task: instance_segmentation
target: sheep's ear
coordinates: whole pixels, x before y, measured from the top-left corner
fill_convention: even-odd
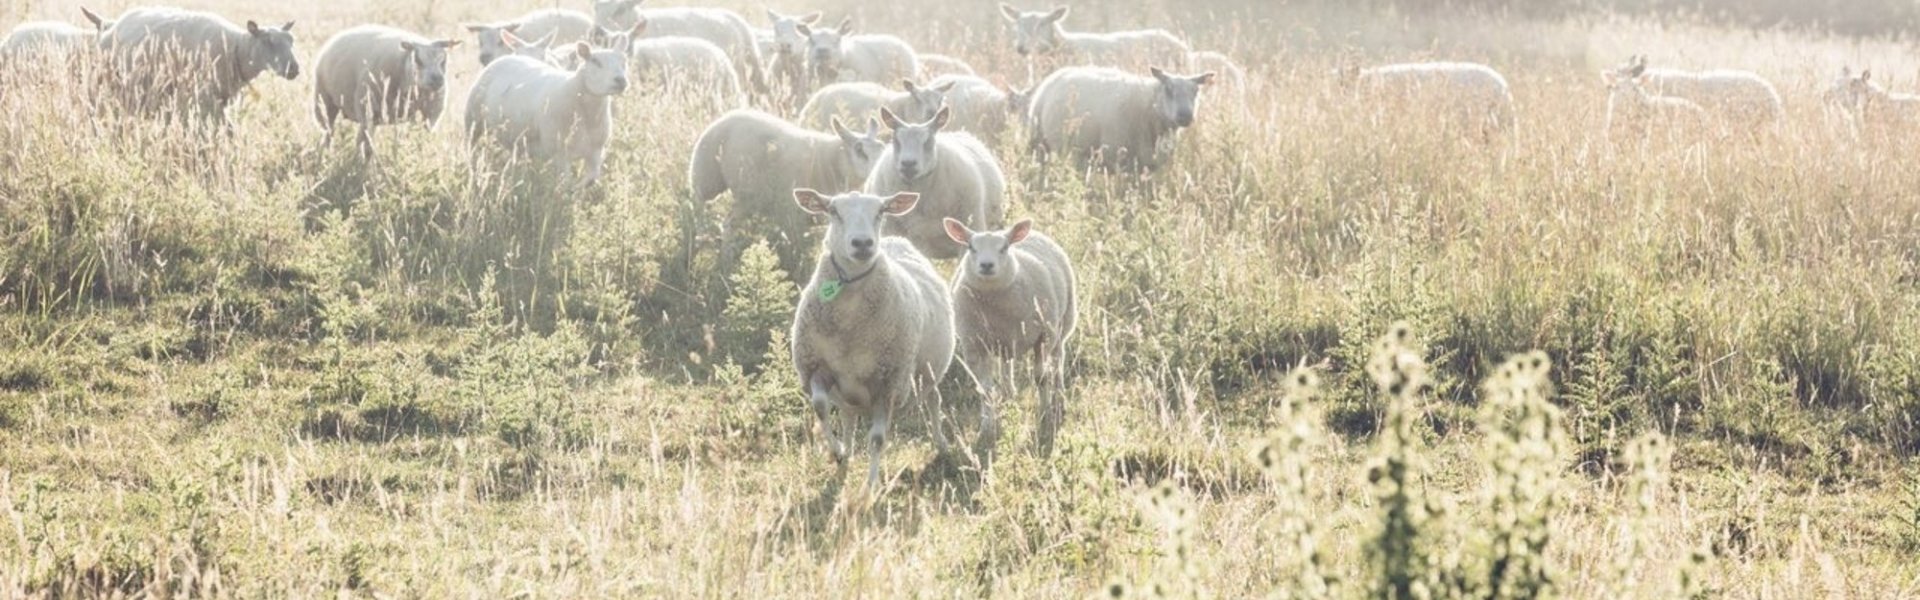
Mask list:
[[[525,46],[528,43],[523,39],[508,31],[502,30],[499,34],[502,43],[511,48],[517,48]]]
[[[522,25],[521,23],[515,22],[514,23],[510,23],[498,28],[502,30],[510,32],[517,31]]]
[[[1028,237],[1031,232],[1032,226],[1032,222],[1029,218],[1015,224],[1010,230],[1007,237],[1009,245],[1020,243]]]
[[[796,26],[796,31],[803,37],[812,37],[812,29],[807,23],[798,23]]]
[[[763,7],[765,14],[770,22],[777,22],[786,18],[769,8]]]
[[[834,29],[840,34],[845,35],[852,32],[854,23],[853,18],[850,14],[842,20]]]
[[[951,81],[935,88],[934,90],[943,94],[950,92],[957,84],[957,80],[955,81]]]
[[[914,81],[910,79],[905,79],[903,78],[900,83],[903,89],[909,93],[913,93],[917,91],[918,87]]]
[[[248,20],[246,23],[246,28],[249,34],[255,36],[261,35],[262,31],[254,20]]]
[[[295,21],[290,20],[281,26],[280,29],[283,32],[290,32],[294,29]]]
[[[1020,15],[1019,11],[1010,5],[1005,3],[999,3],[999,11],[1006,20],[1013,21],[1017,21]]]
[[[904,215],[912,211],[920,198],[920,194],[912,192],[899,192],[884,201],[882,208],[882,212],[889,215],[898,216]]]
[[[469,24],[464,24],[464,28],[471,33],[479,33],[490,29],[490,27],[486,25],[467,23]]]
[[[79,8],[86,19],[93,23],[97,29],[101,28],[104,23],[104,19],[84,6]]]
[[[644,17],[640,17],[629,33],[633,38],[637,39],[642,36],[649,26],[649,20]]]
[[[1860,73],[1859,79],[1864,82],[1870,80],[1871,72],[1870,68],[1863,69]]]
[[[591,45],[583,41],[576,42],[575,51],[578,56],[583,59],[592,59],[592,49]]]
[[[435,40],[434,45],[444,49],[457,47],[462,44],[462,40],[454,39]]]
[[[950,121],[951,116],[951,112],[950,108],[943,105],[938,111],[931,122],[931,127],[934,131],[938,131],[944,129]]]
[[[850,143],[856,140],[857,136],[852,132],[846,128],[839,118],[836,116],[830,118],[830,129],[843,140]]]
[[[889,108],[883,107],[880,110],[880,119],[889,129],[898,130],[904,125],[899,118]]]
[[[1210,71],[1190,79],[1195,83],[1204,86],[1212,83],[1216,76],[1215,72]]]
[[[815,23],[823,17],[823,13],[816,11],[802,16],[796,19],[797,22],[803,24],[811,24]]]
[[[867,125],[865,137],[872,138],[877,136],[879,132],[879,122],[871,116],[869,116],[866,123]]]
[[[400,41],[400,47],[404,52],[412,53],[417,52],[418,46],[412,42],[408,41]]]
[[[1170,78],[1164,70],[1158,67],[1150,67],[1150,74],[1155,78],[1163,83],[1169,82]]]
[[[811,189],[802,188],[791,191],[796,203],[803,211],[812,214],[825,214],[829,209],[830,200],[816,191]]]
[[[1638,78],[1645,72],[1646,66],[1644,61],[1633,66],[1626,74],[1630,78]]]
[[[1046,15],[1046,20],[1050,22],[1056,22],[1062,19],[1068,15],[1070,10],[1068,6],[1062,6],[1055,9]]]
[[[942,223],[947,236],[953,241],[963,246],[970,245],[973,234],[962,222],[950,217],[945,217]]]

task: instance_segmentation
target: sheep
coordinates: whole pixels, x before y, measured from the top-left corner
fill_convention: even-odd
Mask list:
[[[0,57],[15,59],[51,54],[77,55],[95,50],[103,33],[111,28],[114,22],[103,18],[89,9],[81,6],[80,11],[93,25],[92,30],[57,21],[41,21],[21,23],[11,30],[4,40],[0,42]]]
[[[587,40],[594,31],[595,20],[581,11],[562,9],[542,9],[530,12],[512,21],[492,24],[466,24],[464,28],[475,34],[480,63],[484,68],[497,58],[517,54],[506,42],[506,34],[512,34],[522,40],[536,40],[547,38],[563,43]]]
[[[576,161],[586,162],[581,185],[593,184],[601,174],[612,122],[611,97],[623,93],[628,86],[625,54],[611,49],[594,50],[587,42],[575,42],[575,51],[583,62],[578,69],[570,72],[524,56],[501,57],[483,69],[469,93],[466,116],[470,145],[478,148],[488,133],[503,148],[526,153],[537,159],[561,163],[566,168]]]
[[[1863,69],[1856,76],[1843,67],[1840,79],[1828,94],[1828,100],[1856,127],[1863,131],[1884,131],[1899,132],[1920,122],[1920,96],[1906,93],[1890,93],[1871,80],[1871,69]]]
[[[1035,375],[1040,382],[1042,403],[1034,437],[1042,455],[1049,453],[1064,411],[1057,395],[1063,389],[1067,347],[1076,323],[1075,275],[1065,251],[1048,236],[1032,230],[1032,220],[1022,220],[1006,230],[978,232],[950,217],[942,222],[947,236],[966,251],[951,281],[955,324],[961,360],[978,380],[983,397],[983,439],[998,437],[997,418],[992,420],[1004,366],[1030,354]]]
[[[1030,144],[1044,159],[1050,151],[1071,151],[1085,168],[1097,158],[1109,170],[1151,170],[1163,164],[1170,156],[1179,129],[1191,126],[1198,112],[1200,88],[1210,83],[1215,75],[1210,72],[1195,76],[1171,75],[1156,67],[1150,70],[1152,77],[1144,77],[1108,67],[1070,67],[1051,74],[1033,91],[1028,114]]]
[[[765,61],[754,38],[751,28],[743,17],[733,11],[715,8],[673,7],[642,10],[638,8],[644,0],[594,0],[593,7],[595,25],[610,31],[630,30],[644,18],[649,23],[644,37],[692,37],[706,40],[725,50],[730,57],[740,79],[752,87],[758,95],[766,93],[768,83],[765,73]]]
[[[944,103],[953,110],[953,128],[979,137],[990,144],[996,143],[1007,125],[1010,116],[1021,114],[1024,108],[1015,106],[1017,93],[1010,93],[979,77],[960,75],[946,75],[929,82],[927,87],[942,90]]]
[[[1185,42],[1165,30],[1156,29],[1103,33],[1079,33],[1066,31],[1060,22],[1070,13],[1064,5],[1049,12],[1022,12],[1002,2],[998,9],[1014,29],[1016,50],[1022,57],[1063,56],[1069,64],[1134,69],[1155,65],[1174,65],[1185,69],[1190,50]]]
[[[152,7],[131,9],[118,18],[115,26],[102,35],[100,46],[111,53],[114,77],[122,87],[123,97],[136,112],[163,113],[177,117],[192,114],[230,128],[225,112],[238,93],[263,72],[271,71],[287,80],[298,78],[300,67],[294,52],[293,21],[278,27],[263,26],[248,20],[244,28],[212,13]]]
[[[1648,132],[1657,128],[1672,131],[1696,127],[1706,120],[1706,112],[1697,103],[1683,98],[1650,94],[1643,86],[1644,67],[1623,74],[1612,70],[1601,71],[1609,91],[1604,128],[1609,133],[1622,124],[1633,124]]]
[[[706,203],[731,190],[734,205],[726,220],[723,253],[730,257],[742,224],[757,217],[770,225],[779,248],[792,250],[801,246],[791,243],[807,232],[807,217],[786,200],[793,188],[854,189],[863,183],[885,144],[878,138],[878,122],[868,118],[864,132],[850,131],[837,120],[830,124],[831,134],[809,130],[764,112],[743,109],[729,112],[713,122],[699,136],[689,161],[689,185],[694,202]]]
[[[436,124],[445,106],[448,50],[460,44],[458,40],[433,40],[399,29],[375,25],[366,25],[339,32],[323,45],[314,69],[315,91],[314,114],[325,133],[321,145],[324,149],[332,144],[335,120],[342,116],[361,125],[357,139],[362,156],[371,157],[374,153],[371,131],[377,125],[410,120],[424,121],[430,129]]]
[[[941,219],[949,217],[960,219],[974,227],[998,227],[1004,217],[1006,179],[990,150],[974,136],[961,132],[943,132],[951,118],[951,109],[941,108],[929,122],[907,123],[884,107],[881,111],[882,122],[894,132],[892,142],[877,160],[862,189],[867,194],[886,195],[901,191],[918,192],[925,198],[925,205],[912,214],[887,219],[886,234],[906,237],[926,256],[943,260],[959,256],[960,252],[946,241]]]
[[[611,47],[624,50],[630,59],[634,72],[657,74],[662,89],[669,93],[705,99],[708,108],[718,112],[744,106],[746,102],[732,60],[722,48],[704,39],[680,36],[641,38],[651,22],[642,18],[632,29],[615,34],[603,32]]]
[[[814,93],[802,109],[800,123],[816,129],[825,129],[829,120],[837,118],[848,122],[868,118],[884,107],[910,121],[926,121],[944,104],[944,94],[952,87],[928,86],[922,87],[909,80],[902,80],[902,91],[892,90],[874,83],[862,82],[838,83],[827,86]]]
[[[1689,100],[1699,105],[1722,124],[1748,130],[1757,130],[1784,122],[1785,114],[1780,95],[1769,81],[1750,71],[1722,69],[1695,72],[1658,68],[1648,68],[1646,56],[1635,56],[1615,71],[1618,75],[1627,76],[1631,71],[1651,95],[1677,97]]]
[[[784,95],[774,100],[786,105],[796,107],[806,99],[806,58],[808,37],[799,32],[799,25],[815,25],[822,16],[818,11],[802,15],[785,15],[767,8],[766,13],[771,26],[766,32],[762,53],[768,62],[769,83],[774,93]]]
[[[830,216],[822,252],[812,276],[798,300],[790,336],[792,366],[814,412],[829,453],[843,470],[847,463],[848,447],[855,419],[863,413],[873,420],[868,431],[870,488],[880,483],[881,458],[894,414],[908,399],[921,405],[932,423],[932,438],[943,453],[948,449],[944,411],[937,384],[952,364],[955,345],[951,294],[929,261],[904,239],[880,236],[880,219],[911,214],[921,196],[907,191],[884,197],[852,192],[828,198],[810,189],[793,190],[794,201],[809,214]],[[837,436],[829,412],[840,411],[843,432]]]
[[[1375,107],[1385,110],[1411,110],[1440,119],[1443,125],[1463,127],[1473,130],[1478,139],[1485,141],[1512,132],[1516,125],[1511,92],[1504,77],[1490,67],[1474,63],[1448,62],[1424,62],[1395,64],[1362,69],[1350,68],[1341,71],[1346,81],[1372,100]]]
[[[932,80],[943,76],[953,75],[976,76],[976,72],[970,65],[959,59],[947,55],[923,53],[917,56],[921,66],[920,78]]]
[[[849,16],[833,29],[803,25],[798,26],[799,32],[808,37],[807,74],[813,85],[860,81],[883,83],[913,78],[919,75],[921,68],[916,54],[910,45],[896,37],[888,35],[852,35],[853,27],[852,20]]]
[[[567,56],[576,56],[570,49],[558,50],[554,49],[555,33],[550,33],[537,40],[530,41],[523,39],[512,33],[503,31],[500,36],[507,51],[506,55],[522,56],[563,68],[571,68]]]

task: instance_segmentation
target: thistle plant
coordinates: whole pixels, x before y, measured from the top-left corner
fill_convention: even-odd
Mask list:
[[[1384,598],[1427,598],[1436,596],[1447,561],[1443,557],[1430,555],[1428,538],[1436,536],[1442,526],[1439,515],[1447,512],[1439,505],[1426,501],[1422,488],[1424,466],[1420,460],[1423,443],[1413,425],[1423,407],[1423,399],[1432,386],[1422,346],[1416,342],[1410,327],[1403,322],[1394,324],[1385,336],[1376,342],[1366,369],[1388,402],[1385,424],[1377,439],[1377,454],[1367,472],[1379,513],[1380,528],[1365,545],[1366,560],[1372,575],[1372,596]]]
[[[1162,480],[1159,484],[1139,497],[1141,515],[1160,530],[1160,559],[1148,579],[1132,587],[1118,582],[1108,585],[1108,596],[1115,598],[1133,597],[1158,599],[1207,597],[1197,587],[1201,579],[1200,566],[1194,555],[1194,533],[1197,522],[1197,511],[1191,498],[1170,480]]]
[[[1550,362],[1544,353],[1536,351],[1512,357],[1483,383],[1481,426],[1488,434],[1484,457],[1491,467],[1491,483],[1486,489],[1485,504],[1492,519],[1485,596],[1496,598],[1533,598],[1553,595],[1555,586],[1545,553],[1550,540],[1549,520],[1558,500],[1559,474],[1568,446],[1560,409],[1548,401]]]
[[[1321,414],[1316,401],[1321,391],[1321,380],[1310,368],[1298,368],[1289,375],[1277,411],[1276,419],[1279,425],[1256,449],[1254,458],[1272,486],[1280,522],[1283,563],[1279,566],[1289,577],[1286,586],[1276,592],[1278,598],[1324,598],[1329,596],[1330,579],[1325,572],[1319,548],[1311,495],[1308,485],[1312,457],[1321,442]]]

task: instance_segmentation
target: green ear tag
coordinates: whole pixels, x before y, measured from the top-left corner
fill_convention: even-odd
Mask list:
[[[843,287],[841,283],[837,281],[827,281],[822,284],[818,291],[818,296],[822,302],[831,302],[839,295]]]

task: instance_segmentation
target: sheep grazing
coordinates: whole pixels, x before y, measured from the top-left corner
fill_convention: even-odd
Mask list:
[[[726,9],[682,7],[640,9],[643,0],[594,0],[593,7],[595,25],[610,31],[628,31],[644,19],[648,24],[643,37],[692,37],[706,40],[723,49],[729,56],[740,80],[751,86],[755,93],[764,94],[767,89],[765,62],[748,22],[739,14]]]
[[[863,183],[885,146],[878,137],[878,123],[869,118],[864,132],[850,131],[835,120],[828,133],[809,130],[769,114],[752,110],[735,110],[720,117],[700,134],[689,162],[689,185],[695,202],[706,203],[731,190],[734,204],[726,220],[723,252],[731,257],[741,225],[751,219],[760,219],[768,225],[779,248],[791,250],[802,246],[791,242],[801,239],[808,229],[807,217],[788,200],[794,188],[853,189]]]
[[[1024,107],[1015,108],[1015,97],[982,78],[962,75],[948,75],[936,79],[928,83],[927,87],[942,90],[944,103],[953,110],[951,128],[978,136],[990,144],[997,143],[1010,118],[1023,112]]]
[[[917,56],[921,66],[921,78],[930,80],[949,75],[955,75],[974,76],[978,74],[968,63],[954,57],[938,54],[923,54]]]
[[[490,24],[466,24],[464,28],[475,34],[481,66],[489,66],[495,59],[517,54],[507,42],[508,33],[522,40],[538,40],[546,38],[562,43],[588,40],[594,31],[594,19],[579,11],[560,9],[544,9],[532,11],[512,21]]]
[[[1191,76],[1171,75],[1156,67],[1149,78],[1106,67],[1073,67],[1054,72],[1033,91],[1028,119],[1031,144],[1043,156],[1052,151],[1071,151],[1084,168],[1097,160],[1108,169],[1136,171],[1154,169],[1168,161],[1179,130],[1192,125],[1198,113],[1200,88],[1212,82],[1214,73]]]
[[[431,127],[436,124],[445,106],[448,50],[460,44],[458,40],[431,40],[419,35],[390,27],[367,25],[346,30],[334,36],[322,47],[314,69],[315,91],[315,117],[325,132],[321,147],[331,146],[335,120],[342,116],[361,125],[357,140],[361,153],[369,158],[374,152],[371,131],[375,125],[417,120]]]
[[[643,19],[626,32],[604,33],[611,47],[624,50],[631,60],[633,73],[650,75],[666,94],[702,100],[708,109],[717,113],[744,106],[746,101],[732,60],[722,48],[704,39],[680,36],[640,38],[651,22]]]
[[[99,44],[111,53],[113,76],[130,108],[136,112],[159,113],[174,117],[192,115],[226,124],[225,112],[236,96],[260,74],[269,71],[291,81],[299,75],[300,67],[295,54],[291,20],[280,27],[262,26],[251,20],[242,28],[215,14],[169,8],[137,8],[123,14],[112,29],[104,33]]]
[[[1042,455],[1049,454],[1065,409],[1057,394],[1065,388],[1064,373],[1068,343],[1074,330],[1076,318],[1075,278],[1071,263],[1063,249],[1050,238],[1033,230],[1031,221],[1023,220],[1005,231],[976,232],[955,219],[943,221],[947,237],[967,251],[951,281],[955,325],[961,359],[978,380],[982,393],[982,440],[998,438],[996,410],[1003,370],[1014,361],[1030,356],[1042,400],[1035,431],[1036,444]]]
[[[1706,114],[1702,106],[1683,98],[1650,94],[1643,86],[1643,68],[1621,73],[1611,70],[1601,71],[1609,92],[1604,129],[1611,133],[1617,126],[1630,125],[1640,127],[1645,134],[1656,129],[1678,131],[1696,127],[1705,122]]]
[[[1341,71],[1346,82],[1368,98],[1376,109],[1398,112],[1408,111],[1438,119],[1445,126],[1469,129],[1479,140],[1488,141],[1515,129],[1515,117],[1511,92],[1504,77],[1491,68],[1481,64],[1452,62],[1428,62],[1395,64],[1363,69],[1351,68]]]
[[[888,35],[853,35],[852,19],[848,16],[836,28],[822,28],[805,25],[798,26],[799,32],[808,37],[807,73],[814,86],[839,82],[863,81],[882,84],[917,77],[921,71],[920,63],[912,47],[899,38]]]
[[[881,219],[912,214],[920,196],[907,191],[886,197],[852,192],[829,198],[808,188],[791,192],[798,205],[809,214],[830,216],[823,250],[811,278],[799,299],[790,336],[792,363],[817,418],[831,456],[845,468],[855,418],[862,415],[872,418],[867,437],[870,462],[868,486],[880,484],[881,460],[894,412],[910,400],[920,404],[933,422],[932,437],[943,453],[948,447],[943,406],[936,385],[950,367],[955,349],[952,298],[930,262],[905,240],[880,236]],[[836,435],[830,411],[841,411],[843,430]]]
[[[611,97],[623,93],[628,86],[625,54],[611,49],[594,50],[587,42],[575,42],[575,50],[582,62],[578,69],[569,72],[531,58],[516,56],[501,57],[484,68],[470,91],[466,115],[470,144],[478,148],[489,134],[500,147],[568,167],[577,161],[585,161],[582,185],[594,183],[601,174],[612,123]]]
[[[80,7],[82,14],[94,26],[90,29],[58,21],[43,21],[20,23],[0,43],[0,58],[19,59],[54,54],[73,56],[91,52],[96,49],[103,33],[112,27],[113,21],[105,19],[85,7]]]
[[[943,105],[945,92],[949,89],[938,86],[919,86],[911,80],[903,80],[900,92],[873,83],[863,82],[837,83],[825,87],[813,94],[801,111],[801,124],[817,129],[825,129],[830,121],[836,118],[848,122],[856,122],[872,117],[882,108],[886,108],[905,119],[918,122],[928,120]]]
[[[1105,34],[1067,32],[1061,22],[1070,12],[1064,5],[1048,12],[1022,12],[1002,2],[998,9],[1014,29],[1016,51],[1023,56],[1060,56],[1069,64],[1138,69],[1154,65],[1177,65],[1184,69],[1191,49],[1175,35],[1161,29],[1114,32]]]
[[[1863,69],[1856,75],[1844,67],[1838,82],[1827,94],[1828,100],[1847,118],[1848,122],[1861,131],[1903,132],[1920,121],[1920,97],[1913,94],[1889,92],[1871,80],[1871,69]]]
[[[1004,218],[1006,180],[997,162],[985,145],[972,135],[961,132],[943,132],[951,118],[951,110],[941,108],[929,122],[907,123],[883,107],[882,122],[894,132],[891,144],[876,162],[863,187],[865,194],[887,195],[903,191],[917,192],[924,198],[922,206],[914,213],[887,219],[886,234],[904,236],[926,255],[937,260],[958,257],[961,251],[947,242],[941,219],[953,217],[978,228],[997,227]]]
[[[1649,67],[1646,56],[1636,56],[1615,71],[1618,76],[1629,76],[1639,79],[1640,85],[1653,95],[1683,98],[1699,105],[1712,117],[1727,126],[1755,130],[1784,122],[1785,114],[1780,95],[1769,81],[1749,71],[1723,69],[1695,72]]]

